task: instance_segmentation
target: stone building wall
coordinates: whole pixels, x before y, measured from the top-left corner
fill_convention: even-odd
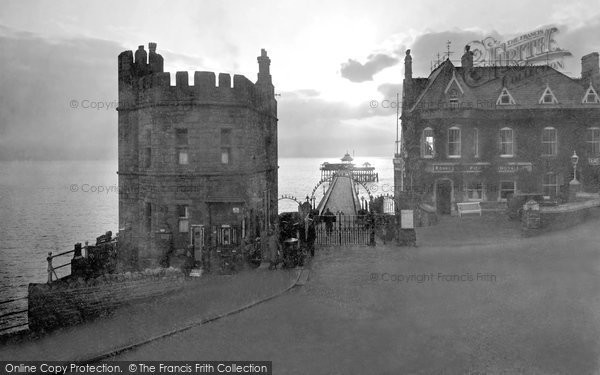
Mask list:
[[[150,58],[147,63],[142,45],[133,57],[131,50],[119,54],[119,214],[120,238],[127,243],[121,246],[121,259],[139,267],[150,267],[159,264],[169,252],[187,249],[191,242],[191,225],[203,225],[205,232],[204,246],[215,246],[219,228],[225,224],[235,228],[236,241],[241,241],[242,234],[262,231],[248,225],[265,226],[276,219],[277,211],[277,108],[269,68],[270,60],[263,49],[258,59],[259,67],[258,81],[254,84],[242,75],[216,74],[209,72],[194,72],[194,83],[190,85],[188,72],[177,72],[175,85],[171,86],[169,73],[162,71],[162,57],[155,52],[155,45],[150,44]],[[186,209],[188,231],[180,229],[183,205]],[[169,244],[157,243],[157,237],[163,238],[162,233],[170,234]],[[226,150],[228,161],[224,163],[222,154]]]

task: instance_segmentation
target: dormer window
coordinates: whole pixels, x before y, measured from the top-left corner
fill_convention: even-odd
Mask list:
[[[464,96],[464,91],[458,80],[456,76],[455,71],[452,72],[452,77],[450,81],[446,87],[444,91],[453,107],[458,105],[459,101],[459,93]]]
[[[515,105],[516,103],[512,96],[506,88],[503,88],[500,95],[497,100],[496,105]]]
[[[600,98],[597,93],[594,89],[590,82],[590,85],[585,94],[582,100],[582,103],[587,104],[595,104],[600,103]]]
[[[449,102],[452,103],[458,103],[458,91],[455,89],[451,89],[449,93]]]
[[[558,104],[558,101],[549,86],[546,86],[546,88],[543,93],[539,101],[539,104]]]

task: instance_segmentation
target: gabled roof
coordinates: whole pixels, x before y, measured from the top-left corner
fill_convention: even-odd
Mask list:
[[[582,99],[589,89],[582,84],[581,80],[569,77],[549,66],[476,67],[469,69],[462,67],[456,67],[447,59],[435,69],[426,80],[428,84],[424,85],[422,79],[413,80],[413,84],[418,81],[420,92],[410,111],[422,105],[424,109],[429,104],[434,104],[448,103],[447,91],[456,85],[462,90],[461,102],[472,102],[472,108],[490,108],[498,103],[499,97],[506,89],[513,101],[511,105],[524,108],[541,108],[540,100],[546,92],[546,88],[551,88],[550,92],[556,98],[560,98],[560,102],[554,100],[553,104],[582,106]]]
[[[446,95],[453,84],[457,86],[461,93],[464,94],[464,91],[462,87],[456,78],[455,70],[453,70],[452,73],[452,78],[446,87],[447,88],[443,91]]]

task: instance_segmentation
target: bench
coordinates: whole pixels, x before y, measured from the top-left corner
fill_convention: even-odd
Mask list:
[[[482,211],[481,209],[480,202],[463,202],[461,203],[457,203],[456,202],[458,211],[459,217],[462,217],[463,214],[472,213],[479,213],[480,217],[482,215]]]

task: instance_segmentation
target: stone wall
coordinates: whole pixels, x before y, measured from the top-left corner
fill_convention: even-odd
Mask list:
[[[598,218],[600,217],[600,199],[595,199],[582,202],[575,202],[553,207],[542,207],[540,211],[541,215],[541,231],[558,230],[568,228],[591,219]]]
[[[181,272],[172,269],[162,270],[148,270],[144,272],[119,274],[109,274],[85,281],[84,279],[65,278],[51,284],[29,284],[28,309],[29,328],[33,331],[47,331],[58,327],[74,325],[101,316],[109,314],[116,308],[130,302],[166,294],[180,289],[184,286],[186,279]]]

